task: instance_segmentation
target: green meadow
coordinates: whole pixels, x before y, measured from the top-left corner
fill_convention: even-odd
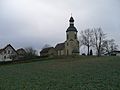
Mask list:
[[[39,58],[38,61],[25,63],[15,64],[0,65],[0,90],[120,90],[120,57],[75,57],[67,57],[63,58],[45,59],[39,61]]]

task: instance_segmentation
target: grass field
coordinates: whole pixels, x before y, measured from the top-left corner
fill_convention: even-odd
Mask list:
[[[56,59],[41,61],[26,63],[18,64],[0,65],[0,90],[120,90],[120,57],[99,57],[101,58],[93,57],[80,57],[78,58],[68,58]]]

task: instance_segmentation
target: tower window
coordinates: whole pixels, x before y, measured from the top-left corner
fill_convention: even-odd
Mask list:
[[[67,33],[67,39],[69,39],[69,35]]]
[[[77,35],[75,33],[75,39],[77,39]]]

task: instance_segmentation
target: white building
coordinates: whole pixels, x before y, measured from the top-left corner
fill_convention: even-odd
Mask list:
[[[17,57],[17,53],[15,49],[9,44],[7,46],[2,49],[0,49],[0,62],[5,61],[12,61],[15,57],[16,55]]]

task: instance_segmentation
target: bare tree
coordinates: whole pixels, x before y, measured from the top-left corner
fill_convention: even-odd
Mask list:
[[[103,48],[103,42],[104,44],[106,34],[104,34],[101,28],[94,28],[93,31],[93,38],[92,42],[97,51],[97,55],[100,56],[101,56],[101,52]]]
[[[93,36],[93,31],[89,29],[85,29],[87,30],[81,31],[80,41],[81,43],[79,44],[87,46],[88,50],[88,55],[90,55],[89,50],[90,52],[90,47],[93,45],[92,40],[93,42],[92,34]]]
[[[47,48],[52,46],[48,44],[45,44],[42,49]]]
[[[108,53],[109,55],[110,52],[118,50],[118,45],[116,44],[114,39],[110,39],[112,40],[105,40],[103,44],[103,51],[104,53]]]
[[[38,52],[31,47],[27,47],[26,49],[25,47],[26,55],[30,57],[37,56],[37,53],[35,52]]]

